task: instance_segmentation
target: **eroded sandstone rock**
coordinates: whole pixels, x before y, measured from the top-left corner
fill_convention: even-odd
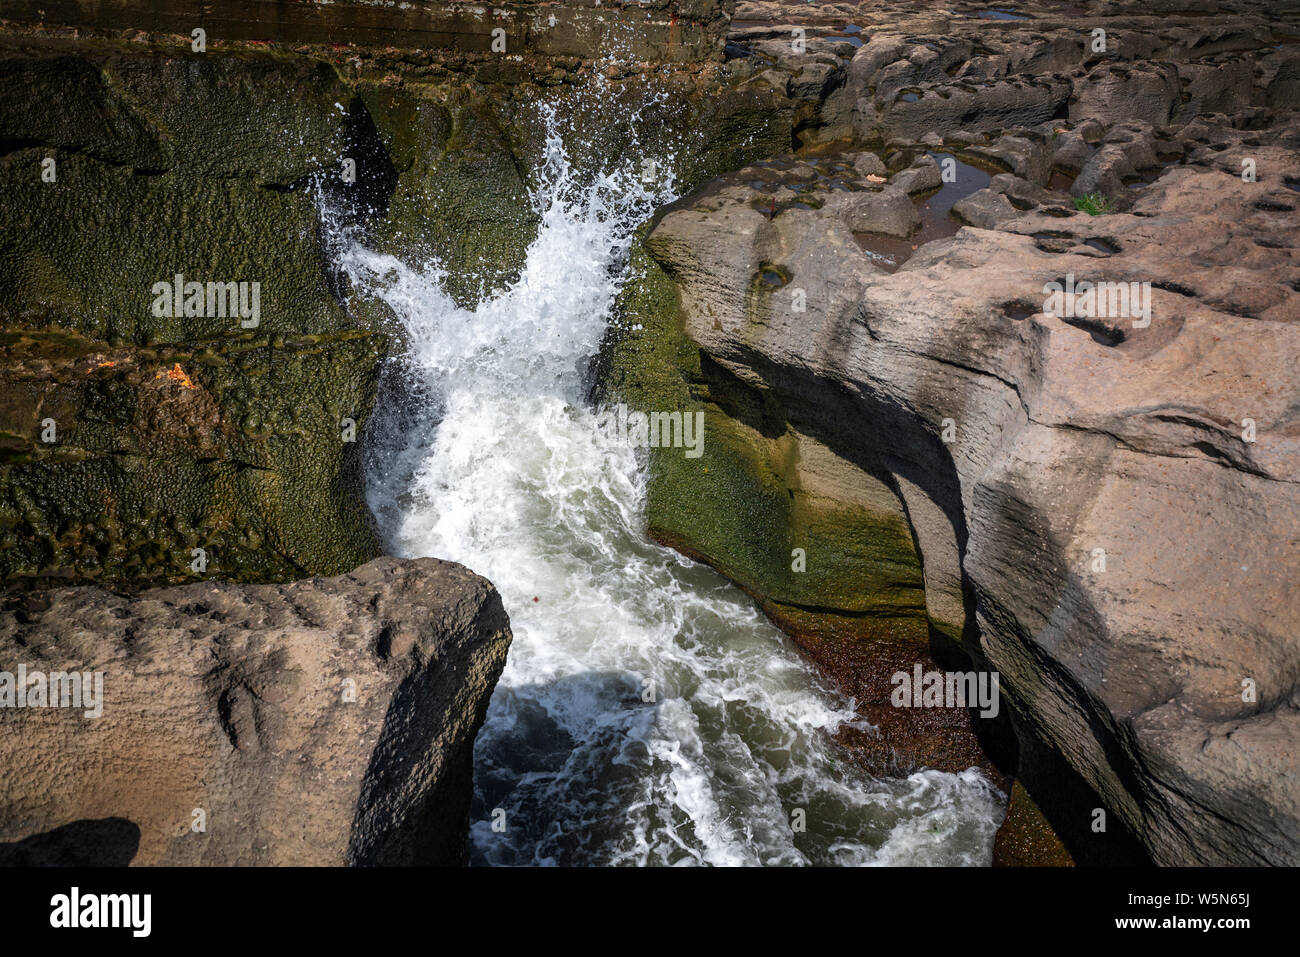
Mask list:
[[[832,211],[809,200],[768,217],[744,205],[680,204],[661,218],[645,245],[675,286],[687,337],[701,350],[700,366],[720,370],[748,399],[731,398],[725,409],[764,408],[766,418],[882,482],[897,495],[916,539],[929,622],[1000,673],[1021,734],[1048,742],[1161,863],[1294,863],[1300,859],[1300,753],[1295,679],[1300,663],[1300,605],[1290,584],[1300,572],[1300,447],[1295,426],[1300,305],[1286,234],[1294,227],[1300,154],[1254,137],[1249,149],[1263,171],[1255,182],[1244,180],[1232,149],[1206,149],[1137,192],[1131,213],[1092,217],[1055,206],[1019,211],[996,231],[972,229],[924,246],[892,276],[875,270]],[[1151,284],[1150,313],[1076,317],[1048,308],[1048,285],[1068,278]],[[779,554],[789,545],[779,529],[767,547]],[[1231,132],[1218,137],[1239,145],[1252,134]],[[763,269],[781,277],[780,284],[758,282]],[[1075,808],[1081,832],[1089,808]],[[797,288],[807,307],[792,308]],[[1021,767],[1034,794],[1033,770]]]
[[[1030,128],[1056,120],[1094,120],[1106,125],[1134,121],[1160,128],[1211,113],[1236,113],[1254,107],[1285,109],[1295,102],[1298,51],[1294,48],[1295,11],[1245,0],[1198,11],[1174,3],[1159,10],[1139,4],[1021,0],[1012,11],[972,0],[956,0],[940,9],[904,1],[880,4],[836,3],[802,7],[753,0],[739,4],[727,55],[746,58],[747,69],[793,77],[816,63],[836,77],[828,85],[785,84],[788,94],[800,104],[800,145],[815,146],[851,139],[872,145],[900,135],[917,141],[930,134],[948,135],[959,130],[990,132],[1016,126]]]
[[[381,558],[337,578],[252,586],[215,582],[144,591],[130,597],[90,586],[9,595],[0,614],[0,672],[102,672],[101,716],[88,718],[76,707],[0,706],[0,861],[27,863],[366,865],[464,862],[468,829],[472,747],[511,640],[508,621],[493,586],[461,566],[441,561]]]

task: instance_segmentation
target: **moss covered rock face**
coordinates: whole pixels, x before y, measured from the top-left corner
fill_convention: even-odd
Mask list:
[[[82,51],[75,55],[44,48],[34,51],[9,49],[0,62],[0,137],[20,145],[0,159],[0,178],[8,200],[0,208],[0,318],[8,325],[69,328],[108,341],[156,343],[223,334],[238,326],[232,317],[195,310],[179,315],[156,308],[155,284],[183,275],[186,281],[259,283],[260,329],[298,333],[334,332],[352,324],[329,290],[321,259],[318,217],[310,191],[299,188],[313,172],[337,165],[344,152],[347,92],[330,66],[263,55],[213,56]]]
[[[529,191],[522,163],[504,125],[501,104],[458,88],[423,85],[397,89],[367,82],[358,91],[396,173],[396,186],[370,236],[373,246],[412,261],[436,261],[446,270],[446,291],[467,306],[517,275],[537,227],[537,215],[528,202]]]
[[[412,262],[435,261],[445,270],[445,290],[462,305],[471,305],[518,277],[541,218],[533,198],[540,185],[537,170],[546,160],[548,136],[557,135],[576,170],[640,169],[644,177],[673,177],[679,193],[743,163],[789,148],[793,115],[789,101],[767,88],[741,88],[687,74],[611,77],[554,67],[554,85],[538,85],[538,75],[513,78],[517,83],[486,85],[450,81],[358,82],[357,95],[386,161],[391,163],[393,186],[376,209],[368,240],[374,247]]]
[[[518,277],[540,218],[532,198],[549,136],[561,135],[577,169],[633,162],[661,176],[671,156],[680,189],[790,143],[791,112],[783,95],[688,71],[607,76],[578,61],[440,64],[423,54],[221,47],[198,54],[185,45],[0,32],[0,185],[0,329],[5,335],[4,461],[0,468],[0,575],[154,579],[188,577],[202,548],[208,574],[245,580],[280,580],[345,571],[378,553],[363,502],[356,444],[340,439],[346,427],[358,438],[371,406],[391,316],[382,303],[354,296],[334,264],[335,220],[360,229],[368,246],[412,263],[438,263],[451,296],[468,306]]]
[[[620,331],[610,343],[602,385],[608,400],[646,411],[704,411],[705,430],[701,456],[691,459],[679,448],[651,448],[646,520],[652,537],[710,563],[759,598],[769,613],[807,641],[901,640],[921,644],[927,637],[924,585],[907,518],[895,491],[870,472],[835,455],[817,439],[800,431],[759,383],[741,379],[703,353],[682,331],[677,284],[641,244],[634,253],[634,276],[621,299]],[[772,308],[775,297],[764,290],[749,300],[756,319]]]
[[[92,41],[75,44],[10,39],[0,43],[0,134],[12,147],[0,161],[7,201],[0,209],[0,297],[3,460],[0,464],[0,576],[156,580],[204,576],[277,581],[346,571],[379,553],[364,505],[357,442],[372,405],[385,338],[358,327],[329,272],[312,180],[337,170],[353,136],[352,94],[326,62],[254,52],[205,55]]]
[[[914,512],[905,508],[899,487],[869,461],[847,457],[810,428],[807,408],[742,367],[723,365],[686,332],[683,317],[703,304],[690,296],[698,278],[735,294],[712,305],[712,321],[727,328],[768,328],[789,319],[789,291],[800,281],[815,289],[810,261],[786,262],[777,232],[762,214],[722,223],[717,233],[703,236],[672,216],[689,216],[696,207],[713,206],[708,189],[675,205],[645,229],[633,257],[633,278],[620,297],[621,319],[605,350],[601,381],[605,401],[643,411],[704,413],[704,435],[699,458],[687,457],[682,448],[650,448],[645,521],[652,538],[713,566],[753,595],[767,614],[828,674],[878,732],[842,731],[840,739],[866,766],[887,774],[922,766],[957,772],[977,765],[996,782],[1003,774],[986,751],[966,708],[900,709],[891,702],[897,671],[934,670],[942,659],[962,671],[967,666],[944,635],[960,639],[962,629],[935,612],[913,533]],[[751,249],[736,269],[693,268],[670,241],[684,227],[709,253],[731,258],[741,247]],[[822,302],[810,295],[813,310],[835,309],[852,298],[831,293]],[[839,236],[819,236],[815,249],[834,248]]]
[[[72,334],[32,332],[0,335],[0,577],[173,580],[211,575],[242,580],[285,580],[349,570],[378,553],[362,498],[357,440],[372,402],[383,337],[361,332],[283,340],[244,334],[151,348],[113,347]]]

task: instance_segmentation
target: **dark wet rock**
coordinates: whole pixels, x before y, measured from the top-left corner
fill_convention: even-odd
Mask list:
[[[890,185],[896,187],[909,195],[926,192],[940,188],[942,184],[941,173],[938,164],[933,157],[925,154],[916,159],[912,165],[890,178]]]
[[[881,177],[885,176],[887,169],[883,161],[873,152],[864,152],[854,155],[853,160],[853,166],[856,173],[863,177],[874,176]]]
[[[1066,204],[1063,198],[1038,185],[1011,174],[1000,174],[993,177],[990,182],[990,189],[1005,196],[1016,210],[1028,210],[1038,207],[1049,207],[1056,206],[1064,208]]]
[[[364,504],[359,443],[374,401],[379,360],[386,347],[385,336],[360,332],[279,340],[249,333],[148,348],[118,345],[58,332],[0,332],[0,578],[176,581],[212,576],[245,580],[291,580],[307,574],[339,574],[378,555],[379,546]]]
[[[1049,142],[1041,133],[1026,130],[1020,133],[1010,133],[1002,135],[987,143],[969,143],[961,150],[967,157],[992,167],[1007,170],[1019,177],[1042,186],[1047,184],[1051,174],[1053,153]]]
[[[788,95],[796,99],[821,99],[842,80],[842,69],[838,65],[821,62],[814,62],[800,66],[788,84]]]
[[[995,838],[992,863],[994,867],[1005,866],[1073,866],[1074,862],[1068,850],[1052,830],[1050,823],[1020,782],[1016,781],[1012,787],[1008,802],[1007,815]]]
[[[1053,169],[1060,169],[1076,175],[1081,171],[1092,154],[1094,147],[1088,143],[1079,131],[1054,124],[1051,143],[1053,149],[1052,158]]]
[[[8,671],[103,673],[98,717],[85,717],[86,708],[0,707],[0,860],[12,855],[29,864],[295,865],[462,864],[466,859],[473,744],[510,643],[509,623],[494,588],[461,566],[431,559],[381,558],[344,576],[280,585],[194,584],[124,596],[92,586],[6,596],[0,615],[0,659]]]
[[[963,198],[954,204],[952,212],[959,220],[968,225],[983,229],[992,229],[1015,217],[1019,214],[1006,195],[987,187]]]

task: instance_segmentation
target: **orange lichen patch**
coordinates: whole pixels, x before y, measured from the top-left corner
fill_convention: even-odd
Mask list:
[[[190,378],[183,370],[179,363],[175,363],[170,371],[160,371],[155,378],[161,378],[165,377],[182,385],[184,388],[192,390],[197,388]]]
[[[116,365],[116,361],[112,360],[108,360],[97,364],[96,368],[114,367]]]

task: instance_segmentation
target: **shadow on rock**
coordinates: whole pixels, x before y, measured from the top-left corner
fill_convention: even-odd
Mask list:
[[[139,847],[140,829],[135,823],[124,818],[112,817],[96,820],[84,819],[14,842],[0,844],[0,866],[126,866],[133,860]]]

